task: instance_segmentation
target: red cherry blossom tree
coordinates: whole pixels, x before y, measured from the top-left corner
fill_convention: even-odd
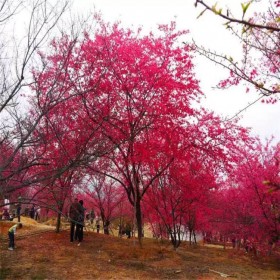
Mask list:
[[[248,132],[242,128],[231,122],[225,123],[211,113],[203,112],[198,118],[195,125],[185,128],[185,133],[180,132],[183,136],[176,146],[180,147],[172,164],[159,179],[154,182],[154,186],[148,192],[148,196],[145,200],[147,209],[148,220],[153,224],[153,228],[160,229],[164,227],[163,236],[169,235],[175,249],[180,245],[182,236],[188,231],[190,238],[198,229],[202,232],[208,230],[208,225],[203,216],[210,215],[212,210],[209,206],[209,197],[212,197],[213,189],[219,189],[227,171],[232,169],[237,159],[236,153],[239,149],[239,145],[244,145],[251,142]],[[173,132],[173,140],[176,139]],[[191,133],[191,137],[187,138]],[[162,226],[154,226],[158,224]]]
[[[124,188],[128,199],[135,210],[139,242],[141,240],[143,223],[141,203],[146,192],[165,174],[182,153],[191,151],[200,156],[206,168],[210,160],[216,161],[215,172],[231,167],[234,157],[233,149],[236,136],[244,141],[249,137],[246,129],[236,128],[234,123],[220,121],[220,119],[202,109],[198,111],[192,107],[192,103],[199,100],[200,92],[198,84],[194,77],[190,44],[179,46],[179,42],[186,32],[177,32],[174,22],[169,26],[160,26],[161,35],[141,35],[141,30],[135,32],[121,28],[118,24],[111,26],[99,20],[99,25],[94,35],[86,33],[80,42],[72,42],[67,36],[53,41],[51,55],[42,57],[48,64],[44,72],[34,73],[37,83],[35,90],[39,93],[36,106],[41,110],[48,108],[47,113],[40,126],[44,132],[42,139],[49,139],[50,151],[56,151],[59,158],[61,156],[65,172],[68,168],[88,168],[93,172],[108,177],[108,184],[112,179]]]
[[[64,128],[68,130],[69,136],[81,142],[77,147],[83,147],[84,158],[89,165],[100,156],[104,156],[106,160],[111,162],[110,170],[98,170],[107,176],[115,179],[126,191],[131,204],[135,207],[139,238],[141,238],[142,228],[141,201],[144,194],[152,183],[172,162],[172,158],[165,158],[164,153],[159,151],[159,147],[165,145],[164,131],[167,127],[170,131],[185,123],[184,118],[194,112],[190,104],[199,94],[198,82],[193,78],[191,46],[178,46],[179,38],[184,36],[187,32],[176,32],[175,25],[159,27],[162,35],[143,36],[140,31],[125,30],[117,25],[110,26],[100,21],[99,28],[93,36],[85,32],[85,38],[76,46],[69,51],[69,45],[74,44],[66,37],[53,42],[53,54],[45,58],[48,63],[46,71],[36,76],[38,81],[36,91],[41,93],[38,103],[40,109],[44,108],[43,104],[51,104],[51,100],[63,99],[60,106],[48,114],[48,118],[57,126],[60,119],[69,119],[68,123],[64,121]],[[68,59],[65,71],[56,71],[61,67],[61,60],[66,55]],[[150,175],[146,179],[149,159],[155,163],[153,171],[149,170]],[[52,85],[54,79],[62,82],[56,83],[54,91]],[[151,135],[149,131],[158,131],[155,135]],[[70,144],[67,148],[67,152],[72,149]],[[99,167],[92,166],[97,172]],[[82,132],[78,138],[78,131]],[[150,138],[156,136],[160,138]]]
[[[249,246],[255,250],[266,252],[279,243],[280,217],[279,205],[280,201],[279,192],[272,190],[262,182],[266,180],[279,180],[279,166],[277,156],[279,150],[278,146],[272,146],[269,142],[264,145],[257,141],[252,147],[243,147],[239,154],[239,161],[237,166],[233,169],[228,181],[225,184],[225,189],[215,195],[216,197],[211,204],[214,210],[210,218],[212,222],[213,228],[226,238],[233,238],[237,240],[243,240],[245,246]],[[223,211],[226,206],[227,211]]]

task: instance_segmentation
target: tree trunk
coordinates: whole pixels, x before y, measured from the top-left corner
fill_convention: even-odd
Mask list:
[[[59,212],[57,216],[56,231],[56,233],[59,233],[60,229],[61,221],[61,212]]]
[[[196,235],[195,231],[193,231],[194,243],[197,244]]]
[[[142,248],[142,217],[141,206],[141,202],[139,198],[137,196],[136,199],[135,208],[135,212],[136,218],[137,226],[138,238],[139,244]]]
[[[109,235],[109,229],[110,221],[106,220],[103,227],[104,231],[104,234]]]
[[[60,200],[58,207],[59,212],[58,210],[57,220],[56,229],[56,233],[59,233],[60,231],[61,221],[61,217],[63,206],[63,204]]]
[[[171,240],[171,242],[173,246],[174,250],[175,250],[179,247],[181,243],[180,236],[179,237],[180,233],[179,231],[179,233],[175,231],[173,233],[172,230],[170,234]]]

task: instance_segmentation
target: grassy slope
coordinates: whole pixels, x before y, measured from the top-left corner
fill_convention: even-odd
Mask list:
[[[189,247],[186,243],[175,252],[168,242],[160,242],[150,239],[144,239],[143,248],[139,248],[137,241],[132,239],[119,238],[91,232],[85,232],[84,241],[79,248],[76,243],[69,243],[69,231],[65,230],[58,234],[54,233],[52,227],[50,232],[46,232],[33,235],[32,233],[43,228],[35,222],[29,223],[25,221],[25,225],[16,237],[16,251],[8,251],[6,235],[7,226],[6,222],[0,222],[0,234],[6,239],[1,239],[0,258],[0,279],[225,279],[218,272],[226,274],[235,279],[280,279],[280,262],[272,259],[253,260],[242,251],[224,250],[220,248],[211,248],[204,246]]]

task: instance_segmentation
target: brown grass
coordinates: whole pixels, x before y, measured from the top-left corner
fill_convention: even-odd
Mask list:
[[[16,249],[12,251],[7,251],[7,230],[12,222],[0,222],[0,232],[2,236],[0,252],[0,279],[131,279],[201,279],[205,280],[216,279],[225,279],[218,272],[226,274],[228,278],[237,279],[275,280],[280,278],[280,262],[273,258],[258,260],[252,259],[242,251],[224,250],[220,248],[210,248],[206,246],[189,247],[186,243],[175,252],[169,242],[161,242],[151,239],[143,239],[143,248],[138,247],[138,242],[133,239],[119,238],[86,231],[84,235],[84,240],[79,248],[76,243],[69,243],[69,231],[65,230],[57,234],[51,227],[23,220],[24,227],[18,231],[16,238]],[[48,232],[41,232],[47,229],[52,229]]]

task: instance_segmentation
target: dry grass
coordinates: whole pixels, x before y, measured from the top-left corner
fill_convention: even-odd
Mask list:
[[[53,231],[40,233],[34,236],[34,232],[48,227],[32,221],[24,220],[24,226],[16,237],[16,249],[12,251],[7,251],[7,239],[1,240],[0,279],[130,279],[225,279],[217,272],[221,272],[230,276],[227,278],[240,279],[273,280],[280,279],[280,263],[273,259],[259,260],[253,260],[242,252],[236,252],[232,250],[224,250],[220,248],[209,248],[205,246],[190,247],[185,245],[174,251],[168,242],[160,242],[150,239],[143,239],[143,248],[139,248],[137,241],[132,239],[123,239],[111,236],[107,236],[93,232],[85,232],[84,241],[79,248],[76,243],[69,243],[69,230],[57,234]],[[3,237],[7,236],[6,229],[12,224],[8,222],[0,222],[0,232]]]

